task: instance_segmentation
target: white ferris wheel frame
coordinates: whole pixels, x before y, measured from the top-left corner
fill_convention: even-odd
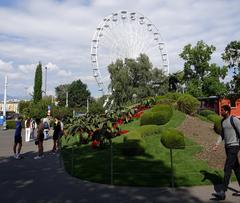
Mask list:
[[[111,91],[108,88],[106,84],[105,84],[99,68],[99,64],[98,59],[99,55],[98,50],[99,45],[100,37],[102,37],[105,29],[109,28],[109,22],[114,23],[115,23],[119,20],[124,20],[128,18],[133,21],[137,20],[140,25],[145,24],[147,25],[146,28],[148,31],[153,33],[153,37],[157,44],[160,52],[160,55],[162,63],[162,68],[165,73],[169,74],[169,63],[167,51],[165,42],[162,39],[158,29],[149,19],[140,13],[136,12],[133,12],[122,11],[114,13],[113,13],[102,20],[98,26],[93,36],[91,44],[91,62],[93,71],[93,75],[97,83],[99,90],[100,91],[101,91],[103,95],[111,95]]]

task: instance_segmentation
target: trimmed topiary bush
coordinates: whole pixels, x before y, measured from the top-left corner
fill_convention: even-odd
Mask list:
[[[137,129],[138,132],[140,132],[142,138],[153,135],[159,134],[162,130],[162,128],[160,126],[156,125],[144,125]]]
[[[167,123],[171,118],[172,114],[170,111],[146,111],[148,112],[144,112],[144,113],[141,117],[140,121],[140,125],[163,125]]]
[[[180,96],[177,101],[177,109],[187,114],[191,115],[195,113],[196,113],[197,110],[200,104],[201,103],[197,100],[198,99],[189,94],[184,94]]]
[[[214,130],[217,134],[221,134],[222,129],[221,124],[222,117],[216,114],[211,114],[207,116],[207,119],[213,122],[214,124]]]
[[[145,111],[142,115],[140,119],[140,125],[149,125],[153,124],[153,119],[152,114],[154,114],[150,111]]]
[[[140,132],[136,131],[133,131],[124,136],[124,143],[122,149],[122,151],[123,155],[128,156],[135,156],[144,154],[146,145],[145,141],[142,137]]]
[[[183,149],[185,148],[185,144],[184,137],[183,133],[175,129],[171,128],[170,128],[163,131],[162,130],[161,137],[161,142],[166,148],[173,149]]]
[[[153,106],[151,109],[152,112],[164,111],[169,114],[169,116],[168,114],[169,118],[171,118],[173,114],[173,109],[171,105],[167,104],[160,104]]]
[[[203,110],[202,110],[198,113],[202,116],[207,117],[209,115],[215,114],[216,116],[216,112],[215,112],[211,110],[205,109]]]

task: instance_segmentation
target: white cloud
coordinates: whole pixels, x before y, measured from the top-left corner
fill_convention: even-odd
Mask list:
[[[226,0],[203,0],[199,1],[191,0],[184,0],[180,1],[170,0],[143,0],[135,1],[123,0],[119,1],[113,0],[67,0],[63,1],[51,0],[39,1],[17,0],[10,6],[0,6],[0,75],[1,79],[7,73],[9,76],[9,93],[13,95],[22,94],[22,90],[26,87],[33,86],[35,69],[40,60],[43,65],[43,74],[45,67],[48,67],[47,72],[47,80],[48,92],[54,92],[54,88],[61,83],[70,83],[77,78],[79,78],[88,85],[93,95],[99,95],[97,86],[92,75],[92,69],[90,59],[90,46],[93,35],[99,23],[107,16],[114,12],[123,10],[134,11],[141,13],[150,20],[158,29],[167,46],[170,63],[170,72],[174,72],[183,68],[183,62],[179,55],[185,45],[190,43],[195,45],[197,41],[202,40],[208,44],[216,46],[217,49],[212,58],[214,63],[223,64],[221,54],[228,43],[234,40],[239,40],[240,32],[240,15],[239,11],[240,3],[238,0],[234,0],[230,1]]]

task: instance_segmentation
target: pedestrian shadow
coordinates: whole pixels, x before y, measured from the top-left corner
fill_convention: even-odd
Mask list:
[[[203,176],[202,182],[209,181],[212,185],[213,183],[213,185],[215,192],[220,192],[223,188],[223,179],[220,173],[217,171],[211,172],[213,173],[203,170],[200,171],[200,172]]]

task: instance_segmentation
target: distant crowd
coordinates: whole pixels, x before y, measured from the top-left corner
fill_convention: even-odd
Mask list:
[[[49,139],[49,132],[51,128],[52,127],[53,131],[52,137],[53,139],[53,144],[52,153],[56,153],[59,148],[59,141],[61,137],[63,134],[63,130],[64,126],[62,121],[57,116],[54,118],[54,122],[52,126],[51,126],[51,121],[53,118],[49,116],[46,117],[41,119],[39,119],[27,118],[24,123],[25,131],[25,142],[36,141],[34,142],[38,147],[38,155],[33,159],[42,159],[44,156],[43,151],[44,153],[43,141]],[[19,154],[21,153],[22,143],[22,123],[23,119],[21,116],[16,119],[16,128],[14,136],[14,143],[13,147],[14,157],[15,159],[19,159],[24,158]]]

